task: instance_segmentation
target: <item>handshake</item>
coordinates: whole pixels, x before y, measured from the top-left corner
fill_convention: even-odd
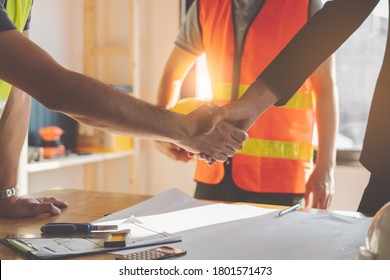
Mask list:
[[[225,106],[219,106],[211,104],[202,105],[202,102],[192,99],[188,99],[171,110],[185,114],[180,116],[179,120],[184,128],[179,130],[178,140],[172,143],[159,141],[155,143],[159,151],[173,159],[186,162],[194,157],[206,161],[211,167],[216,161],[223,162],[227,160],[243,147],[243,143],[248,140],[248,134],[245,132],[254,121],[252,116],[257,114],[251,114],[249,107],[239,105],[237,101]]]

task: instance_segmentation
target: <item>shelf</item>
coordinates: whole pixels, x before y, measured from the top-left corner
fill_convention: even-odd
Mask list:
[[[86,155],[80,155],[74,154],[64,157],[47,160],[40,162],[29,163],[26,168],[28,173],[32,173],[45,171],[58,169],[68,167],[86,164],[99,162],[109,160],[122,158],[131,156],[136,153],[132,150],[128,151],[111,153],[98,153]]]

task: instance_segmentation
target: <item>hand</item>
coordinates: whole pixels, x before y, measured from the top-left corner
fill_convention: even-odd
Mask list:
[[[187,151],[174,144],[167,142],[160,141],[156,141],[155,144],[156,148],[162,153],[174,160],[186,162],[190,161],[192,158],[189,156]]]
[[[247,140],[248,136],[247,133],[226,122],[221,121],[220,114],[217,106],[204,105],[189,114],[183,116],[187,132],[185,133],[185,137],[178,141],[177,144],[189,152],[195,154],[203,153],[205,155],[217,161],[226,161],[228,158],[233,156],[237,150],[241,149],[243,142]]]
[[[225,120],[246,131],[252,126],[260,115],[275,103],[278,99],[275,93],[264,84],[261,80],[258,80],[250,86],[241,98],[228,104],[228,105],[221,107],[217,113],[216,121]]]
[[[156,148],[162,153],[166,155],[170,158],[179,161],[187,162],[193,159],[195,159],[202,160],[207,162],[209,166],[212,166],[215,162],[216,161],[209,156],[202,153],[198,154],[194,154],[187,151],[174,144],[167,142],[160,141],[156,141],[155,144],[156,144]]]
[[[15,196],[1,200],[0,201],[0,216],[5,217],[17,218],[21,218],[34,217],[43,214],[57,215],[61,214],[61,209],[65,208],[69,205],[65,202],[52,197],[30,198],[25,198],[18,196]]]
[[[333,168],[323,168],[319,166],[316,166],[311,175],[306,185],[306,191],[305,195],[306,203],[306,207],[310,207],[322,209],[326,209],[330,206],[335,190],[333,171]]]
[[[222,107],[218,117],[221,119],[226,121],[245,131],[248,131],[252,125],[256,122],[257,119],[260,114],[257,110],[256,107],[249,103],[249,99],[244,100],[239,99],[239,100],[234,101],[229,104]]]
[[[196,154],[196,158],[199,160],[202,160],[206,162],[210,167],[214,165],[216,161],[216,160],[209,156],[203,153],[201,153],[197,155]],[[195,155],[193,156],[192,157],[194,157]],[[191,158],[191,154],[190,156]]]

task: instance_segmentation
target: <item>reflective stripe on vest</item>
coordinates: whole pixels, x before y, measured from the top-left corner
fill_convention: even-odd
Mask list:
[[[302,109],[310,110],[308,109],[313,109],[313,92],[307,92],[299,91],[294,94],[290,100],[284,106],[280,106],[283,108]],[[214,89],[213,99],[215,100],[215,103],[222,104],[227,103],[231,101],[232,93],[232,85],[227,83],[218,83]],[[242,85],[242,83],[239,87],[239,93],[238,98],[240,98],[248,88],[250,85]]]
[[[25,26],[30,13],[31,8],[32,4],[32,0],[7,0],[6,11],[10,19],[18,30],[21,32],[23,32]],[[3,112],[5,106],[11,90],[12,85],[1,80],[0,81],[0,112]]]
[[[297,160],[295,159],[305,160],[309,160],[313,157],[314,151],[312,144],[305,143],[282,141],[269,140],[250,138],[243,146],[243,148],[236,154],[248,155],[260,157],[283,158]],[[308,110],[313,110],[313,94],[309,92],[298,91],[283,107],[284,108]],[[227,83],[218,83],[215,87],[214,101],[218,104],[226,104],[230,102],[232,93],[232,85]],[[239,85],[239,93],[238,97],[240,98],[248,88],[250,85]]]
[[[306,181],[311,170],[311,160],[313,152],[312,143],[312,137],[314,121],[314,92],[309,78],[286,105],[281,107],[272,107],[261,115],[248,132],[250,137],[249,141],[244,144],[244,148],[232,158],[232,175],[234,183],[241,189],[254,192],[291,193],[304,193]],[[308,13],[308,0],[290,1],[269,0],[264,2],[262,9],[247,30],[243,52],[240,63],[239,92],[239,98],[250,85],[307,21]],[[202,32],[202,38],[213,91],[213,102],[220,105],[228,104],[232,98],[232,89],[234,57],[234,24],[232,18],[232,0],[198,0],[198,14]],[[207,184],[217,184],[223,179],[224,169],[222,164],[218,163],[211,167],[199,161],[196,168],[195,180]]]
[[[243,148],[236,153],[239,154],[260,157],[277,158],[297,160],[307,160],[312,158],[314,150],[312,144],[294,142],[276,141],[250,138],[245,144],[244,142]]]

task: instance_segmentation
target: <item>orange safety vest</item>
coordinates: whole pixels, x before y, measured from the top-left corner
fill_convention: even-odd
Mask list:
[[[263,113],[248,132],[250,138],[243,148],[232,159],[232,175],[234,183],[239,187],[245,190],[255,192],[280,193],[304,193],[307,180],[312,170],[312,162],[313,148],[312,144],[313,128],[315,120],[314,107],[314,92],[309,78],[286,105],[281,107],[273,107]],[[239,74],[238,99],[249,86],[306,22],[308,17],[308,0],[289,1],[267,0],[247,31],[241,62]],[[232,98],[232,88],[234,61],[234,30],[232,16],[232,0],[199,0],[198,13],[202,34],[202,39],[212,86],[214,102],[221,105],[229,103]],[[199,160],[195,174],[195,180],[207,184],[218,184],[224,176],[223,163],[218,163],[212,167]]]

